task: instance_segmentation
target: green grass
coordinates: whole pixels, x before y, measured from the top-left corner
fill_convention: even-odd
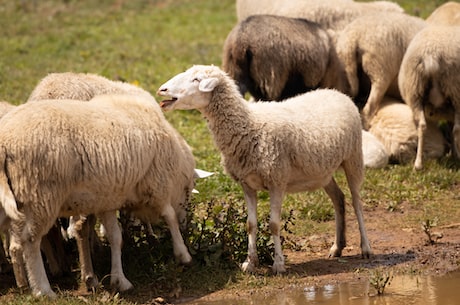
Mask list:
[[[17,1],[0,0],[0,98],[16,104],[24,102],[38,81],[50,72],[89,72],[138,84],[153,94],[164,81],[194,64],[211,64],[220,65],[223,42],[236,21],[234,0],[135,0],[131,1],[39,0],[35,9],[30,3],[26,9]],[[201,192],[194,197],[194,216],[189,241],[196,263],[188,268],[178,267],[171,257],[170,237],[162,227],[158,228],[158,239],[152,243],[146,240],[137,241],[137,247],[125,247],[123,251],[126,275],[137,286],[133,293],[122,297],[101,292],[95,295],[77,297],[72,294],[78,277],[69,284],[70,291],[61,286],[62,292],[56,301],[35,300],[26,294],[10,293],[8,289],[0,290],[0,304],[134,304],[144,303],[158,296],[172,296],[176,294],[202,294],[233,285],[241,280],[258,285],[265,280],[242,275],[237,266],[245,252],[245,210],[241,188],[225,174],[220,164],[220,157],[213,143],[205,122],[197,111],[178,111],[165,114],[169,121],[177,128],[192,147],[199,168],[215,172],[214,176],[198,181],[196,188]],[[435,218],[439,224],[447,223],[459,209],[459,197],[452,194],[452,189],[460,180],[457,163],[447,160],[428,162],[424,171],[414,172],[411,165],[392,165],[384,169],[367,171],[362,193],[366,209],[384,207],[390,213],[398,210],[402,204],[408,204],[423,212],[407,219],[413,223]],[[333,207],[323,191],[288,195],[283,210],[283,217],[297,224],[288,226],[289,236],[306,236],[328,230],[327,224],[333,222]],[[397,1],[410,13],[425,17],[443,1],[408,1]],[[268,194],[261,192],[260,197],[261,242],[270,244],[264,221],[268,213]],[[215,245],[226,241],[234,250],[243,245],[239,251],[226,252]],[[108,274],[109,265],[103,261],[98,274]],[[338,185],[345,186],[343,173],[337,173]],[[219,217],[227,216],[227,224],[219,223]],[[197,232],[206,233],[199,242]],[[268,261],[269,253],[262,253]],[[343,187],[348,200],[350,195]],[[104,279],[103,284],[108,285],[108,279]]]

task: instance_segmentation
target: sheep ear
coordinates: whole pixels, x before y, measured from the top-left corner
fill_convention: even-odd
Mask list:
[[[208,78],[201,80],[199,86],[199,90],[202,92],[211,92],[216,87],[218,83],[218,79],[216,78]]]

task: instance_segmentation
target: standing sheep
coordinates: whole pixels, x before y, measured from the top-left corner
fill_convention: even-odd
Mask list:
[[[64,73],[52,73],[41,79],[28,98],[28,102],[47,99],[59,100],[64,99],[87,101],[98,95],[109,94],[119,94],[137,96],[143,97],[155,103],[157,103],[150,93],[139,87],[125,82],[113,81],[99,75],[88,73],[82,73],[66,72]],[[91,260],[89,238],[88,234],[94,234],[92,228],[88,228],[86,221],[87,217],[80,217],[78,221],[78,230],[74,231],[79,251],[81,270],[81,278],[86,284],[89,291],[98,285],[98,281],[93,269]],[[176,136],[184,151],[184,157],[189,158],[188,162],[194,163],[193,157],[189,152],[189,146],[175,130],[171,130]],[[185,219],[186,215],[184,207],[175,207],[178,219],[181,224],[185,225]]]
[[[414,168],[418,170],[423,169],[423,156],[425,136],[427,125],[427,120],[437,122],[442,118],[453,124],[453,154],[458,157],[460,152],[460,31],[460,27],[452,26],[438,26],[430,25],[418,33],[411,42],[403,58],[399,75],[399,85],[403,99],[412,109],[417,129],[418,143]]]
[[[397,85],[397,78],[401,62],[408,45],[415,34],[425,27],[425,21],[420,18],[398,13],[386,12],[378,15],[368,15],[358,18],[349,24],[338,36],[336,46],[339,59],[343,61],[343,65],[350,88],[350,95],[354,98],[358,98],[357,104],[361,104],[358,97],[365,96],[365,105],[362,112],[366,130],[368,127],[368,123],[380,106],[381,100],[387,92],[398,98],[399,92]],[[367,79],[371,88],[365,85]]]
[[[235,26],[226,39],[223,49],[222,67],[237,83],[243,96],[247,91],[257,100],[282,100],[319,87],[326,88],[335,88],[343,92],[347,90],[345,86],[345,75],[341,67],[331,39],[327,32],[319,25],[304,19],[297,19],[279,16],[265,15],[258,15],[249,17]]]
[[[181,262],[190,262],[191,258],[181,236],[175,209],[185,208],[194,185],[194,165],[192,153],[185,149],[175,130],[169,125],[157,104],[143,97],[117,95],[97,96],[88,102],[67,100],[46,100],[23,104],[3,117],[0,126],[0,201],[12,223],[14,237],[19,244],[18,252],[23,250],[30,286],[34,295],[54,296],[46,275],[40,253],[40,241],[58,217],[96,214],[106,228],[112,252],[111,284],[121,291],[129,289],[133,286],[124,275],[121,263],[121,233],[117,222],[116,211],[122,209],[130,210],[139,218],[145,221],[155,221],[160,215],[164,218],[170,229],[174,245],[174,253]]]
[[[329,256],[340,256],[345,245],[344,195],[334,180],[333,173],[341,167],[344,169],[352,196],[352,201],[360,229],[362,256],[369,257],[371,251],[365,228],[359,191],[364,175],[361,122],[357,108],[347,96],[334,90],[316,90],[287,100],[283,102],[247,103],[239,92],[233,80],[216,66],[194,66],[186,71],[177,75],[161,86],[157,93],[170,98],[161,102],[163,110],[182,109],[198,109],[206,119],[216,145],[221,152],[224,166],[227,172],[233,179],[241,184],[248,209],[248,256],[242,267],[243,271],[253,271],[258,262],[256,246],[257,222],[257,190],[268,190],[270,197],[270,226],[275,248],[273,270],[276,274],[285,270],[280,238],[280,217],[283,198],[287,192],[296,192],[324,188],[334,204],[336,223],[336,239],[330,250]]]
[[[460,26],[460,3],[452,1],[450,1],[443,4],[434,10],[426,19],[427,22],[434,25],[443,25]]]
[[[348,0],[292,0],[288,1],[282,0],[236,0],[236,12],[238,21],[241,21],[252,15],[269,14],[297,18],[304,18],[317,23],[327,29],[338,31],[342,30],[346,25],[358,17],[364,15],[374,13],[379,13],[387,11],[402,13],[405,11],[397,3],[388,1],[357,2]]]

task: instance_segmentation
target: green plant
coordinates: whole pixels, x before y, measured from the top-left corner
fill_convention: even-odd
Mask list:
[[[392,275],[391,272],[385,271],[380,268],[376,268],[378,269],[371,270],[370,273],[369,282],[374,289],[376,290],[378,295],[382,295],[384,293],[386,286],[391,284]]]

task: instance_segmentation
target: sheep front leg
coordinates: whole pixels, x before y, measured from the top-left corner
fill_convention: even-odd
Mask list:
[[[122,239],[121,229],[120,229],[116,215],[116,211],[111,211],[99,215],[101,222],[106,230],[107,238],[110,244],[111,250],[111,286],[120,291],[125,291],[133,288],[133,286],[125,276],[123,272],[122,265],[121,257]]]
[[[278,190],[270,191],[270,221],[269,226],[272,236],[274,244],[274,262],[272,267],[272,271],[276,274],[286,272],[285,266],[284,257],[281,245],[280,232],[280,221],[282,204],[284,193]]]
[[[9,238],[10,236],[9,245],[9,252],[11,259],[11,261],[16,282],[17,285],[20,290],[24,290],[28,287],[28,283],[23,254],[23,248],[21,243],[19,234],[20,234],[19,228],[16,222],[11,222],[11,227],[9,231]]]
[[[174,254],[180,263],[184,264],[188,264],[192,261],[192,257],[191,257],[185,244],[180,231],[178,219],[175,211],[169,203],[165,208],[162,215],[166,222],[170,230],[173,242],[173,246]]]
[[[248,255],[246,260],[242,265],[242,270],[245,272],[255,272],[255,267],[259,264],[256,245],[257,231],[257,196],[256,191],[252,189],[248,186],[246,184],[242,184],[245,200],[247,205],[248,213],[247,220],[248,242]]]
[[[329,257],[340,257],[342,254],[342,250],[346,247],[345,227],[345,204],[344,195],[338,186],[333,177],[331,180],[324,188],[327,194],[331,199],[334,206],[335,216],[336,232],[335,241],[329,252]]]

